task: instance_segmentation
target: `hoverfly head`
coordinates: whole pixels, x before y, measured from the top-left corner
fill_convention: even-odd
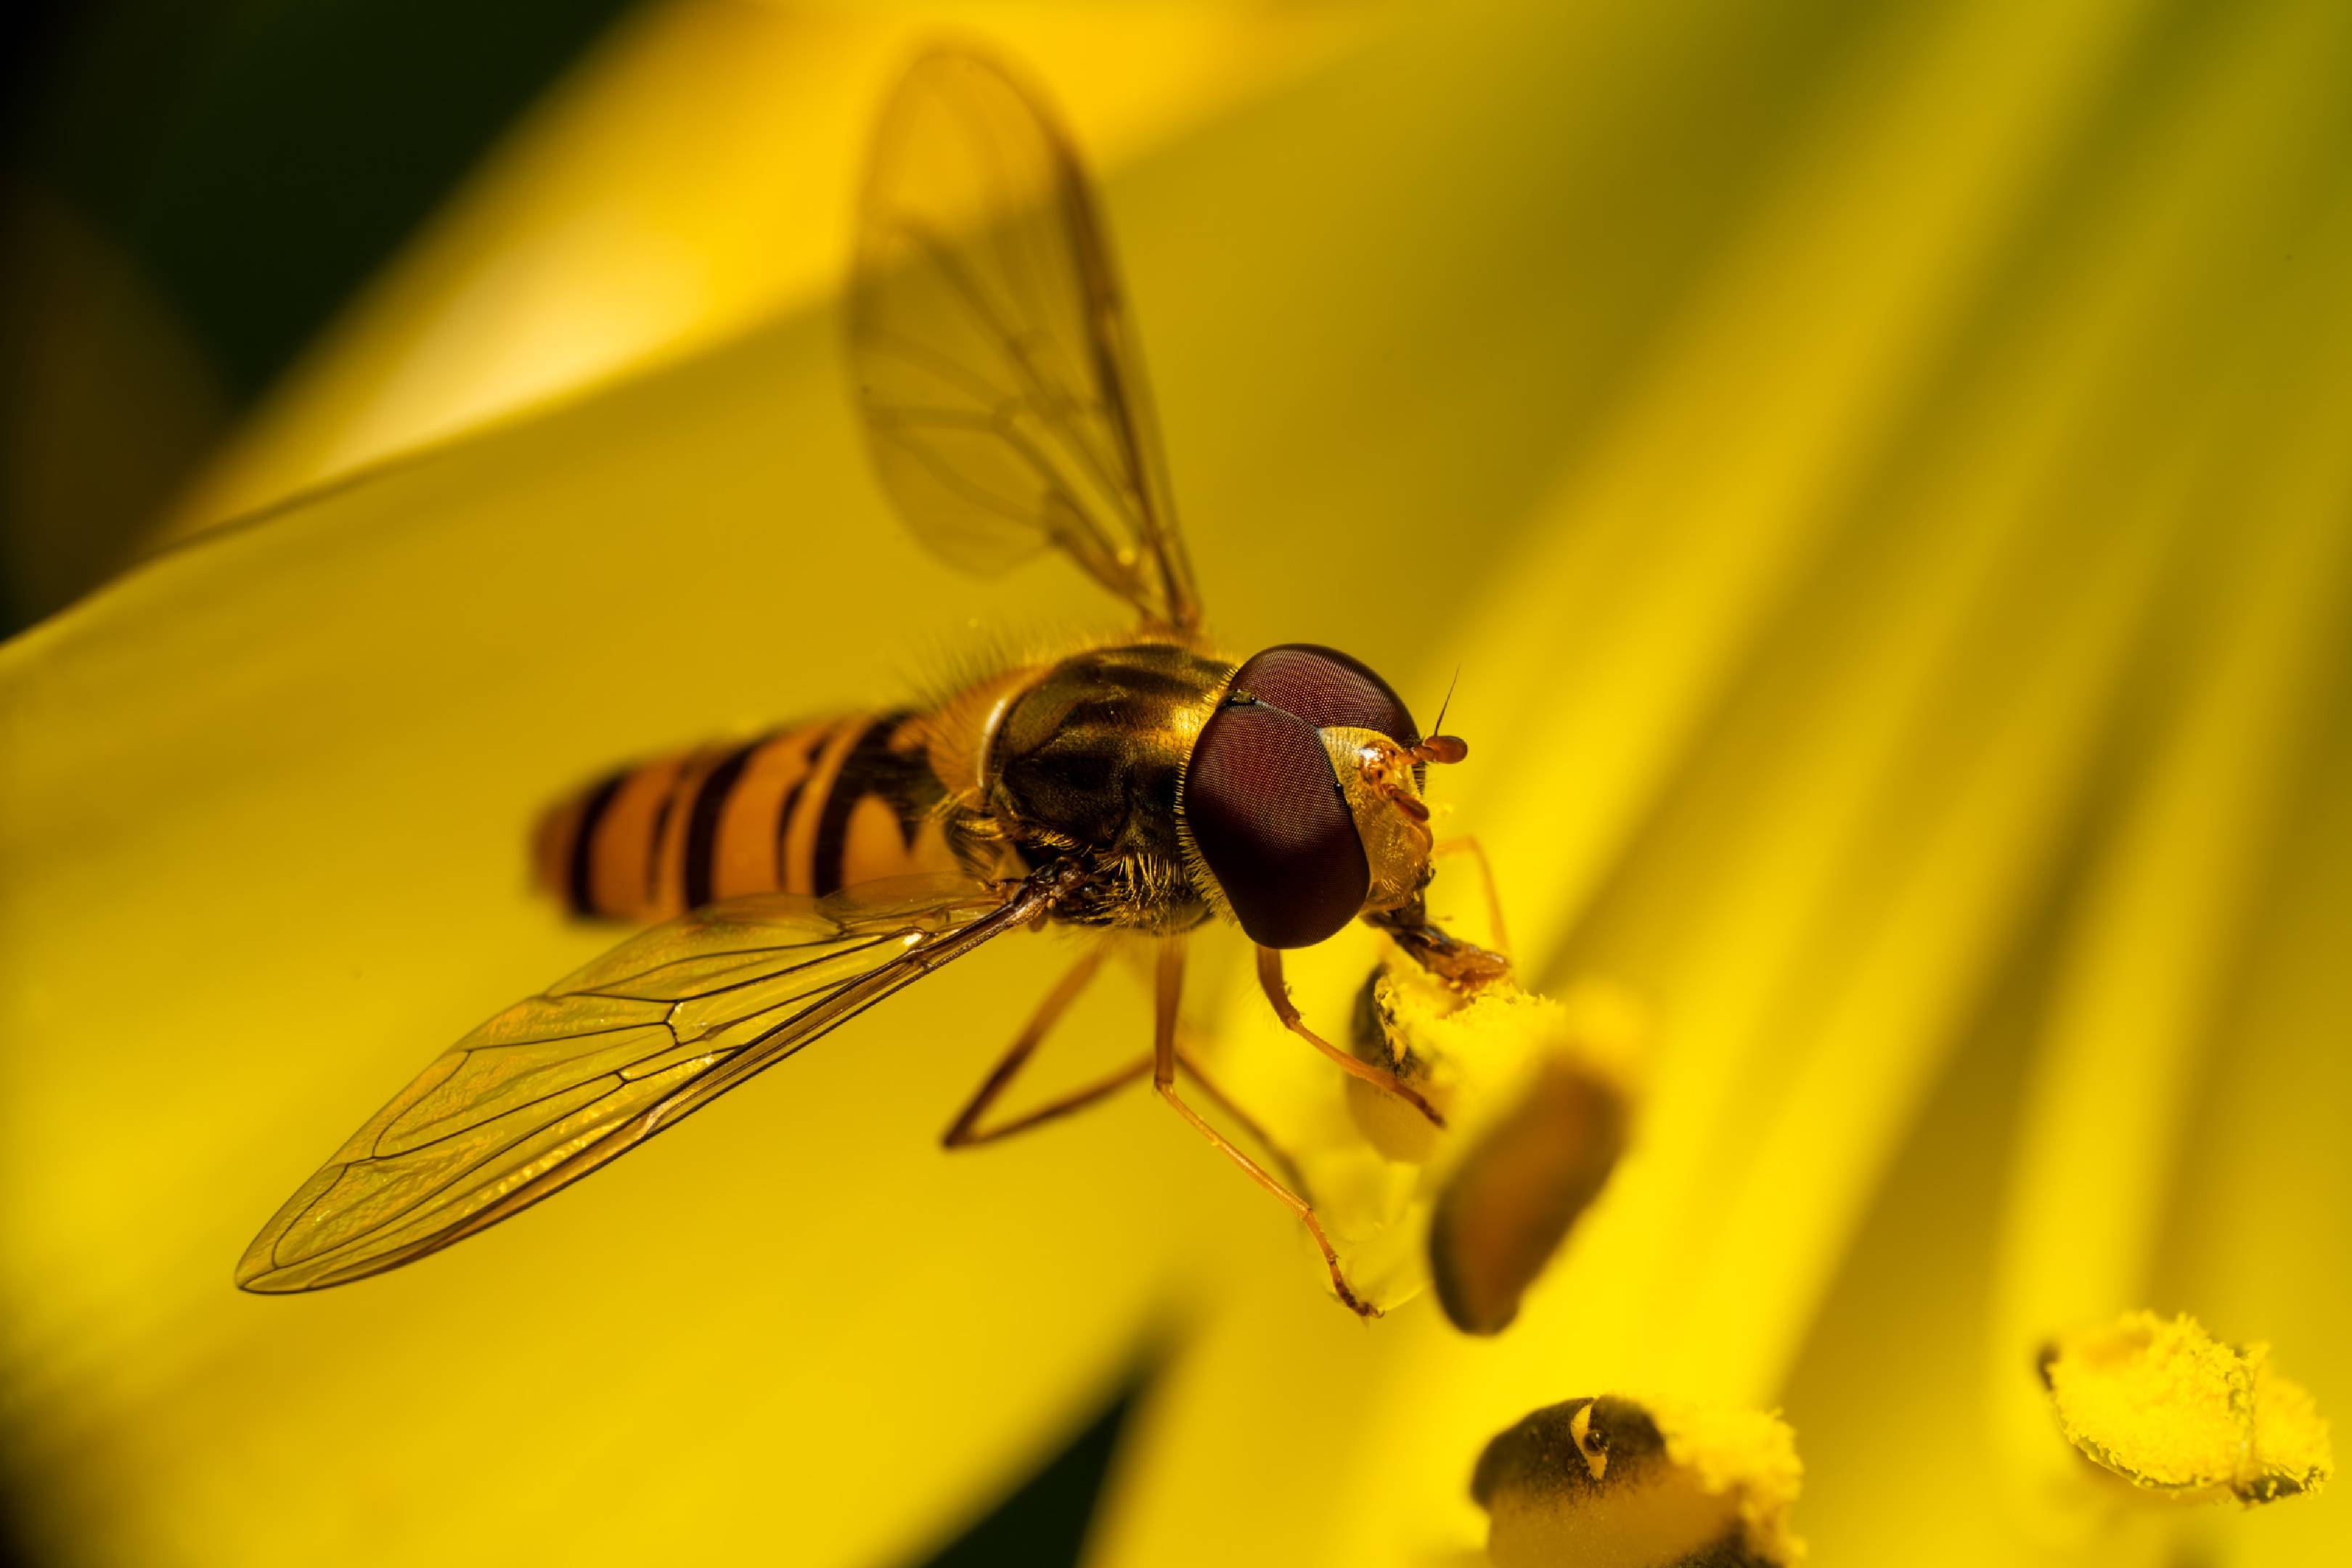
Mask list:
[[[1240,667],[1198,737],[1185,771],[1177,813],[1192,869],[1210,900],[1229,910],[1253,941],[1273,949],[1311,945],[1333,934],[1360,914],[1396,909],[1427,883],[1432,837],[1421,790],[1425,763],[1462,761],[1465,743],[1446,735],[1423,739],[1396,692],[1371,669],[1342,652],[1311,645],[1283,645],[1260,652]]]

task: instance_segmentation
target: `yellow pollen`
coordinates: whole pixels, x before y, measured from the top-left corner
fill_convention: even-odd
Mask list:
[[[2328,1429],[2309,1393],[2271,1370],[2268,1345],[2257,1342],[2240,1350],[2220,1342],[2187,1314],[2168,1321],[2147,1310],[2057,1341],[2044,1354],[2042,1370],[2061,1426],[2070,1442],[2089,1458],[2141,1489],[2196,1501],[2234,1496],[2249,1505],[2317,1489],[2333,1472]]]

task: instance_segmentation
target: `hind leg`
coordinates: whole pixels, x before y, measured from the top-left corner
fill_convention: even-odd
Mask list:
[[[1144,1077],[1152,1064],[1148,1057],[991,1129],[977,1125],[992,1105],[1008,1089],[1062,1016],[1090,983],[1100,967],[1106,949],[1099,944],[1083,954],[1043,1001],[1037,1010],[942,1137],[943,1146],[951,1149],[971,1147],[1000,1140],[1081,1109]]]

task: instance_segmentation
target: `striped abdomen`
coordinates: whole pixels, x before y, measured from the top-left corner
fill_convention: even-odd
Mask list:
[[[536,857],[539,881],[577,913],[635,921],[656,921],[720,899],[758,892],[829,893],[844,886],[887,877],[958,870],[937,809],[945,793],[919,747],[894,745],[909,714],[859,715],[802,726],[742,743],[703,748],[622,770],[553,809],[540,823]]]

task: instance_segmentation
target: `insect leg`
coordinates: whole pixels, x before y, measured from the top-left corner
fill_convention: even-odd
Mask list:
[[[1209,1078],[1195,1053],[1180,1044],[1177,1048],[1177,1060],[1183,1073],[1197,1084],[1209,1100],[1242,1128],[1244,1133],[1265,1151],[1273,1163],[1279,1167],[1286,1183],[1311,1204],[1312,1198],[1303,1176],[1293,1157],[1239,1104]]]
[[[1439,842],[1433,846],[1433,854],[1458,853],[1469,856],[1478,869],[1488,912],[1489,929],[1493,951],[1507,957],[1510,952],[1497,886],[1489,859],[1480,841],[1474,836],[1465,836]]]
[[[1426,1100],[1388,1070],[1361,1060],[1321,1037],[1307,1026],[1290,997],[1284,979],[1280,950],[1260,946],[1257,950],[1257,970],[1261,986],[1277,1016],[1287,1028],[1303,1037],[1350,1075],[1406,1100],[1438,1128],[1445,1125],[1444,1118]]]
[[[983,1130],[977,1125],[988,1109],[1010,1085],[1066,1011],[1090,983],[1102,963],[1106,948],[1098,944],[1082,955],[1048,995],[941,1139],[944,1146],[952,1150],[997,1141],[1076,1110],[1142,1078],[1151,1064],[1149,1057],[1033,1110],[1000,1126]]]
[[[1178,1062],[1177,1025],[1184,964],[1183,939],[1167,939],[1161,946],[1157,972],[1153,1078],[1155,1089],[1184,1120],[1256,1183],[1289,1208],[1307,1230],[1323,1257],[1341,1304],[1366,1319],[1381,1315],[1377,1308],[1357,1297],[1347,1282],[1338,1257],[1311,1205],[1223,1137],[1178,1095],[1175,1081]]]

